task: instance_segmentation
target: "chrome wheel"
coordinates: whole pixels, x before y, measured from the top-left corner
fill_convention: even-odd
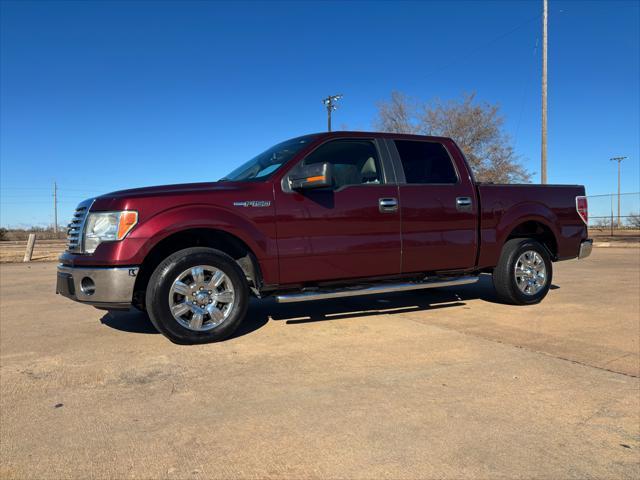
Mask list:
[[[198,265],[190,268],[181,273],[172,284],[169,295],[169,304],[171,312],[176,321],[184,327],[194,331],[205,331],[210,330],[222,324],[229,316],[234,308],[235,300],[234,288],[229,277],[221,269],[207,265]]]
[[[541,291],[546,285],[547,279],[545,263],[541,255],[537,251],[529,250],[521,254],[516,262],[514,269],[516,283],[520,291],[526,295],[534,295]]]

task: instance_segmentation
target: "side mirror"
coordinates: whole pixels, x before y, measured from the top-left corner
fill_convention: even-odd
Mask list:
[[[290,186],[292,190],[298,190],[331,187],[332,185],[332,164],[325,162],[324,163],[320,163],[302,166],[292,173],[289,178]]]

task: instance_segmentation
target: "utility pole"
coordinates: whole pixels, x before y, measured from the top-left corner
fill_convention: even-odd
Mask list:
[[[621,226],[621,220],[620,222],[621,214],[621,162],[628,157],[625,156],[621,156],[615,157],[610,158],[610,161],[618,161],[618,196],[617,219],[617,224],[618,230]]]
[[[54,180],[53,187],[53,191],[54,221],[53,230],[54,228],[54,233],[57,234],[58,232],[58,227],[57,206],[57,185],[55,181]]]
[[[548,11],[548,0],[543,0],[543,34],[542,57],[542,122],[541,145],[541,184],[547,184],[547,33]]]
[[[331,95],[327,97],[322,100],[327,110],[327,121],[328,131],[331,132],[331,115],[333,111],[337,109],[337,105],[335,103],[343,97],[342,93],[337,95]]]

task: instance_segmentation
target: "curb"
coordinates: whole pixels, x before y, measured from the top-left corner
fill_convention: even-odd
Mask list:
[[[640,248],[640,243],[619,243],[605,242],[595,243],[594,241],[593,247],[596,248]]]

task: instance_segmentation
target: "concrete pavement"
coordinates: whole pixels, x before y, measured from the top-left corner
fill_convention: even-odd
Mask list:
[[[235,338],[218,344],[190,347],[175,346],[155,332],[145,317],[137,312],[108,314],[54,296],[55,263],[0,266],[0,478],[624,478],[640,477],[640,352],[640,249],[597,249],[589,260],[555,263],[554,289],[540,306],[518,307],[495,304],[488,277],[480,286],[287,305],[254,301],[248,320]]]

